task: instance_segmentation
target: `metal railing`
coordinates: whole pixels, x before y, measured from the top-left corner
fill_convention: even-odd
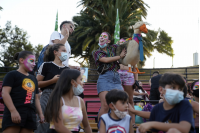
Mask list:
[[[183,68],[161,68],[147,69],[143,68],[139,70],[142,71],[147,71],[147,73],[145,74],[140,74],[139,77],[148,76],[149,76],[149,80],[151,78],[154,71],[172,70],[174,70],[175,73],[177,69],[182,70],[185,72],[183,73],[178,73],[185,76],[187,80],[188,81],[192,81],[195,79],[188,79],[188,76],[191,75],[199,75],[199,70],[198,73],[195,73],[189,72],[189,70],[194,69],[199,69],[199,67],[185,67]],[[16,67],[0,67],[0,80],[2,80],[5,74],[9,72],[10,71],[15,70],[18,68]],[[100,76],[97,73],[95,74],[89,74],[88,77],[93,76]],[[90,68],[87,70],[92,71],[97,71],[97,69],[90,69]],[[98,80],[88,80],[88,82],[95,82]],[[141,81],[148,82],[148,80],[139,80]],[[164,73],[159,73],[162,74]]]
[[[141,74],[138,76],[142,77],[140,76],[149,76],[149,79],[151,78],[154,71],[170,70],[174,70],[174,72],[175,74],[177,69],[182,70],[185,72],[183,73],[178,73],[185,76],[183,77],[186,77],[187,81],[193,81],[196,79],[188,79],[188,76],[191,75],[199,75],[199,70],[198,73],[191,73],[187,71],[190,69],[199,69],[199,67],[184,67],[182,68],[157,68],[151,69],[141,68],[140,71],[147,71],[149,72],[145,74]],[[91,76],[100,76],[97,74],[89,74],[88,77]],[[90,71],[97,71],[97,69],[87,69]],[[88,82],[95,82],[98,80],[88,80]],[[149,80],[139,80],[141,81],[148,82]],[[165,73],[161,73],[159,74],[163,74]]]

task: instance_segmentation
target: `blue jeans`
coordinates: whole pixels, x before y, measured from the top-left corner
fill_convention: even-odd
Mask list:
[[[97,83],[97,90],[98,94],[101,92],[105,91],[109,91],[113,89],[116,89],[123,90],[123,86],[122,88],[120,77],[118,72],[108,71],[106,73],[99,76]]]

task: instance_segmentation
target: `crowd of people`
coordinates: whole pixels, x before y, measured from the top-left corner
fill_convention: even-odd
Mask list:
[[[85,81],[79,66],[69,66],[69,57],[71,57],[71,47],[67,40],[74,30],[74,24],[70,21],[63,21],[60,26],[61,33],[56,31],[52,33],[49,43],[45,48],[36,66],[36,59],[34,53],[27,51],[22,51],[15,54],[14,59],[19,63],[19,68],[6,74],[3,80],[2,91],[2,96],[5,106],[3,117],[2,126],[3,133],[32,133],[33,131],[36,133],[79,133],[81,123],[83,124],[85,133],[92,133],[83,99],[83,81]],[[97,90],[101,105],[98,115],[98,123],[99,133],[134,133],[133,128],[136,127],[135,122],[136,115],[149,120],[137,126],[137,131],[143,133],[152,130],[152,132],[185,133],[194,133],[199,131],[196,124],[199,117],[199,81],[195,81],[189,89],[186,80],[178,74],[168,73],[161,75],[158,71],[154,72],[152,77],[149,82],[151,87],[151,91],[150,95],[143,89],[141,81],[138,81],[138,75],[128,72],[129,68],[123,64],[119,64],[118,60],[126,56],[126,49],[123,49],[119,56],[116,55],[116,48],[125,42],[127,38],[122,38],[118,43],[112,45],[111,40],[111,35],[107,32],[103,32],[99,38],[99,48],[92,53],[97,69],[99,75],[97,83]],[[151,100],[159,100],[159,103],[152,103],[153,110],[149,111],[136,110],[134,107],[136,105],[145,106],[145,102]],[[38,67],[37,75],[33,75],[34,67]],[[41,90],[41,96],[38,95]],[[136,71],[134,67],[132,71]]]

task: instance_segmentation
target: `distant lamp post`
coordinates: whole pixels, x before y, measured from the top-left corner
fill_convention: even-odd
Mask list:
[[[171,68],[173,68],[173,55],[172,58],[172,64]]]
[[[193,53],[193,66],[195,66],[199,65],[198,58],[198,53],[196,52],[197,53]]]
[[[155,58],[154,56],[153,63],[153,68],[155,68]]]

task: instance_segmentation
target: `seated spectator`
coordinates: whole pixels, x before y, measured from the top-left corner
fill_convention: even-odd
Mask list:
[[[159,81],[162,75],[158,75],[153,77],[152,76],[151,83],[150,96],[150,100],[160,100],[160,93],[158,89],[159,87]],[[151,104],[155,105],[156,104],[159,102],[151,102]]]
[[[191,84],[191,88],[193,92],[192,94],[193,96],[193,100],[194,98],[195,102],[199,103],[199,81],[195,81]],[[196,113],[195,111],[195,125],[196,133],[200,132],[199,131],[199,112]]]
[[[123,133],[133,133],[133,129],[132,124],[131,117],[132,116],[128,115],[128,102],[129,100],[128,95],[125,91],[114,89],[113,89],[106,94],[106,101],[108,105],[111,110],[111,113],[104,114],[100,117],[98,126],[99,128],[99,133]],[[129,105],[132,107],[130,104]]]
[[[84,127],[84,131],[87,133],[92,133],[88,120],[87,112],[86,111],[85,104],[82,98],[78,97],[78,95],[82,93],[84,89],[81,87],[83,86],[81,73],[77,70],[71,69],[67,69],[63,70],[50,96],[46,107],[45,114],[45,119],[49,124],[50,122],[50,126],[47,132],[44,133],[79,133],[79,125],[82,123]],[[43,133],[45,132],[41,132],[39,133]]]
[[[148,96],[148,93],[140,86],[139,85],[138,81],[135,81],[135,82],[132,87],[133,89],[133,97],[134,103],[138,103],[136,104],[142,103],[139,101],[144,100],[145,100],[145,96],[149,97]]]
[[[159,71],[154,71],[152,77],[154,77],[158,75],[159,75]],[[151,77],[149,80],[149,84],[151,87]]]
[[[144,123],[139,126],[139,132],[143,133],[151,129],[152,129],[152,132],[156,132],[161,131],[167,132],[170,128],[175,128],[181,132],[184,133],[195,133],[194,120],[192,117],[193,112],[192,107],[188,100],[185,100],[183,96],[183,91],[185,84],[184,80],[183,79],[180,75],[176,74],[166,73],[161,78],[159,82],[160,85],[159,88],[160,93],[164,96],[164,102],[155,105],[151,112],[149,122]]]

